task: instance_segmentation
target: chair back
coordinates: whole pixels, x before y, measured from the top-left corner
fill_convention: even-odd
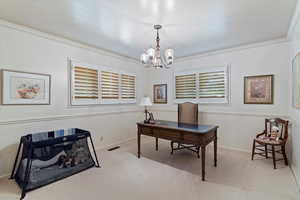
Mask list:
[[[272,127],[273,126],[277,126],[279,130],[279,138],[285,141],[286,142],[288,138],[288,125],[289,121],[281,119],[282,118],[273,118],[271,119],[265,119],[265,134],[268,135],[271,133]]]
[[[178,122],[182,123],[191,124],[198,124],[198,104],[191,103],[189,102],[184,102],[186,103],[178,104]]]

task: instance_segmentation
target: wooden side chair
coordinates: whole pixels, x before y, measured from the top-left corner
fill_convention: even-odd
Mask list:
[[[187,103],[178,104],[178,122],[181,123],[187,124],[191,124],[195,125],[198,124],[198,104],[191,103],[189,102],[185,102]],[[200,158],[199,151],[200,151],[200,147],[199,146],[183,144],[178,141],[171,141],[171,149],[172,149],[171,153],[172,155],[174,151],[178,150],[187,149],[196,153],[197,153],[198,158]],[[174,148],[174,143],[177,143],[177,148]]]
[[[273,161],[274,169],[276,169],[276,162],[282,160],[284,160],[285,165],[288,165],[288,160],[286,155],[285,146],[287,142],[288,138],[288,121],[278,118],[274,118],[276,119],[265,119],[265,130],[261,133],[255,136],[257,137],[253,140],[252,156],[252,160],[254,159],[254,155],[259,155],[265,157],[267,160],[269,157],[268,153],[272,153],[272,157]],[[276,160],[276,153],[279,153],[283,155],[283,158],[279,159]],[[279,136],[275,137],[271,133],[275,130]],[[267,148],[271,145],[271,149]]]

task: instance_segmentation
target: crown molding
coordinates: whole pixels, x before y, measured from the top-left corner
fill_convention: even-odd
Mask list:
[[[300,20],[300,1],[298,0],[296,7],[294,11],[294,13],[291,20],[288,31],[287,35],[287,39],[290,40],[291,40],[295,31],[295,29]]]
[[[11,29],[26,33],[28,33],[41,38],[51,40],[57,42],[66,44],[75,47],[84,49],[101,55],[113,57],[113,58],[124,61],[124,60],[135,64],[140,64],[140,62],[136,59],[114,52],[96,47],[90,45],[84,44],[82,42],[71,40],[71,39],[60,36],[53,34],[44,32],[33,28],[18,24],[14,23],[1,19],[0,20],[0,26]]]
[[[37,30],[33,28],[18,24],[14,23],[1,19],[0,20],[0,26],[27,33],[46,39],[62,43],[79,48],[81,48],[101,55],[108,56],[124,61],[124,60],[135,64],[141,64],[138,59],[130,57],[114,52],[85,44],[81,42],[72,40],[71,39]],[[288,36],[277,39],[266,41],[241,45],[229,48],[227,48],[200,53],[198,53],[191,55],[180,57],[175,58],[176,62],[183,62],[189,60],[221,54],[228,53],[236,51],[240,51],[248,49],[255,48],[272,45],[288,42],[289,40]],[[296,21],[299,21],[300,17],[299,11],[297,17],[294,15],[293,19],[294,23],[291,23],[289,33],[294,29],[293,27],[297,24]],[[300,6],[296,6],[298,11]]]
[[[233,52],[246,50],[249,49],[267,46],[279,44],[288,42],[288,40],[286,37],[282,37],[282,38],[272,40],[261,42],[254,43],[243,45],[238,46],[230,48],[227,48],[219,50],[211,51],[203,53],[196,54],[188,56],[182,57],[176,59],[176,63],[179,62],[183,62],[188,60],[199,59],[197,58],[207,57],[211,56],[216,55]]]

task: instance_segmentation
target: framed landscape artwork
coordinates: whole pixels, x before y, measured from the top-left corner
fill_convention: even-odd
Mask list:
[[[259,76],[250,76],[244,77],[244,103],[247,104],[273,104],[273,75],[261,75]]]
[[[157,84],[159,85],[154,85],[153,89],[154,91],[153,97],[154,99],[154,103],[159,104],[167,104],[167,84]]]
[[[295,57],[292,64],[292,70],[293,78],[292,76],[293,86],[293,93],[292,91],[293,97],[292,96],[293,107],[299,109],[300,109],[300,51]]]
[[[46,105],[50,104],[50,92],[51,76],[46,74],[29,73],[25,72],[14,71],[6,70],[2,70],[2,104],[5,105]]]

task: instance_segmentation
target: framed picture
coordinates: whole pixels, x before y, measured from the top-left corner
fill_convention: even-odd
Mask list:
[[[31,73],[16,71],[2,70],[2,104],[5,105],[50,105],[50,97],[51,77],[50,75],[44,74]]]
[[[294,108],[300,109],[300,75],[300,51],[295,57],[293,60],[292,67],[292,85],[293,90],[292,95],[292,103]]]
[[[167,104],[167,84],[157,84],[159,85],[154,85],[153,89],[154,93],[153,95],[154,101],[154,103],[159,104]]]
[[[258,76],[250,76],[244,77],[244,104],[273,104],[273,75],[262,75]]]

